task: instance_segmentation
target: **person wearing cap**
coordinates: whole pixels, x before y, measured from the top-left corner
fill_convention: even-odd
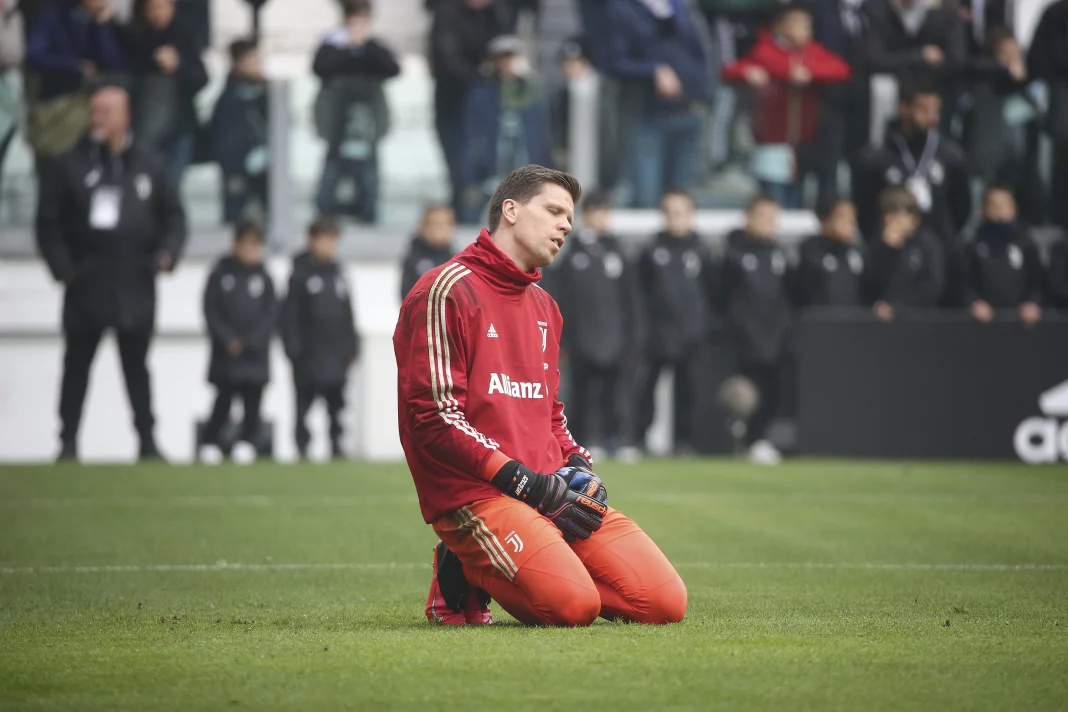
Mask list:
[[[523,55],[523,41],[513,35],[503,35],[491,40],[487,50],[489,58],[484,68],[485,79],[470,90],[465,107],[461,145],[460,176],[463,192],[460,218],[462,222],[477,222],[482,211],[500,180],[514,169],[529,164],[550,165],[548,108],[537,87],[519,71]]]

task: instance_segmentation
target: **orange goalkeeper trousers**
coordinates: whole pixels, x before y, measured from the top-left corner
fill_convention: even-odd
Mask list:
[[[638,623],[663,624],[681,621],[687,608],[687,589],[675,569],[652,540],[632,520],[610,507],[601,529],[585,541],[567,542],[554,524],[525,503],[503,496],[470,504],[432,522],[435,532],[461,560],[468,582],[488,592],[501,607],[518,620],[528,625],[587,626],[599,616]]]

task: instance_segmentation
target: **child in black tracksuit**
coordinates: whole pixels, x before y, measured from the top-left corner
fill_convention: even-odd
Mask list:
[[[320,397],[325,400],[330,420],[330,434],[333,457],[343,456],[340,443],[343,432],[340,417],[344,404],[344,392],[349,370],[359,357],[360,339],[355,327],[350,291],[341,266],[336,260],[339,231],[337,224],[326,218],[318,218],[308,229],[308,249],[295,257],[287,294],[282,310],[281,329],[287,355],[292,363],[296,395],[296,446],[301,457],[306,459],[311,436],[305,421],[313,402]]]
[[[204,295],[204,314],[212,344],[209,381],[218,390],[213,410],[203,433],[203,444],[219,446],[223,428],[229,420],[232,403],[236,395],[242,399],[244,414],[238,440],[260,446],[260,407],[264,388],[269,381],[269,346],[276,324],[278,302],[272,282],[263,265],[264,230],[258,223],[246,221],[239,224],[235,231],[232,252],[219,260],[208,279]]]

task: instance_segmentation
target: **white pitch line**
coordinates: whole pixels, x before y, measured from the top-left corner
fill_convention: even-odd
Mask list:
[[[218,562],[214,564],[179,564],[145,565],[7,567],[0,567],[0,575],[100,573],[209,572],[242,571],[264,572],[285,571],[344,571],[348,570],[367,571],[415,570],[431,568],[429,563],[402,562],[378,563],[272,563],[254,564]],[[1068,564],[895,563],[805,562],[684,562],[675,564],[676,568],[691,569],[810,570],[930,571],[959,572],[1049,572],[1068,571]]]

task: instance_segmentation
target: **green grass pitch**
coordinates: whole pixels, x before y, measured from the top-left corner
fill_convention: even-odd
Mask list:
[[[562,630],[522,628],[497,608],[492,628],[446,629],[429,626],[423,616],[433,535],[420,519],[409,475],[401,464],[223,467],[0,467],[0,710],[324,710],[349,709],[498,710],[1061,710],[1068,709],[1068,469],[994,464],[922,464],[800,461],[767,470],[727,461],[652,461],[633,467],[603,466],[612,503],[640,522],[677,566],[690,591],[688,619],[678,626],[648,627],[599,622],[587,629]]]

